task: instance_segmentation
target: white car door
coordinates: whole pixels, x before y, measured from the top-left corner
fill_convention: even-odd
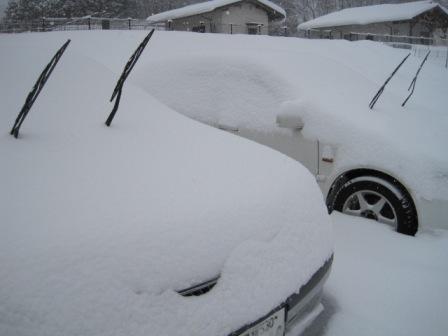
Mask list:
[[[300,131],[293,131],[286,133],[270,133],[252,129],[231,127],[222,125],[217,125],[218,128],[222,129],[264,145],[274,149],[302,163],[312,174],[317,175],[319,170],[318,163],[319,165],[318,158],[319,148],[318,141],[305,139]]]

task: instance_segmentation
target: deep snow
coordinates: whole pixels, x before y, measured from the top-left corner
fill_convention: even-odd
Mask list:
[[[304,284],[332,253],[331,227],[321,194],[313,178],[304,167],[278,153],[191,120],[168,108],[130,82],[126,83],[120,109],[110,129],[103,124],[112,107],[108,99],[124,65],[142,34],[102,33],[79,33],[0,35],[0,158],[0,335],[12,336],[127,335],[225,335],[266,314]],[[53,54],[68,37],[73,38],[71,43],[23,125],[19,140],[9,136],[9,130],[26,96],[40,72]],[[174,291],[211,279],[218,274],[222,275],[213,291],[203,297],[183,298]],[[116,64],[108,68],[92,57],[96,53],[115,60]],[[120,39],[126,36],[132,43],[132,49]]]
[[[444,336],[448,331],[448,321],[446,317],[448,306],[448,230],[426,230],[419,232],[415,238],[398,234],[385,225],[367,220],[334,213],[332,216],[335,234],[335,257],[332,271],[324,289],[324,312],[303,336],[327,335],[332,336],[376,336],[380,335],[409,336]]]
[[[189,238],[204,228],[198,218],[219,226],[218,219],[231,223],[242,218],[259,227],[267,228],[267,218],[276,218],[301,196],[295,185],[304,173],[300,165],[258,146],[182,118],[136,87],[144,80],[156,88],[166,84],[151,76],[138,78],[138,73],[156,71],[149,66],[144,72],[145,61],[158,54],[152,44],[188,53],[190,59],[204,60],[200,52],[223,45],[239,64],[231,63],[228,68],[238,74],[242,83],[259,83],[266,103],[273,104],[268,93],[274,92],[274,99],[294,98],[297,92],[322,101],[312,103],[327,107],[345,100],[354,100],[363,117],[371,96],[402,56],[403,52],[368,43],[349,43],[342,41],[295,41],[295,51],[291,52],[289,39],[214,36],[217,42],[210,45],[209,36],[161,33],[152,41],[125,87],[122,105],[111,130],[104,128],[103,123],[112,106],[106,102],[125,62],[145,32],[74,32],[70,33],[0,36],[1,157],[0,226],[0,335],[49,334],[46,327],[53,322],[56,335],[64,327],[82,332],[89,328],[89,319],[95,318],[105,329],[117,327],[117,333],[126,328],[139,329],[148,322],[145,310],[149,304],[163,303],[153,314],[171,328],[184,327],[192,331],[212,313],[228,319],[236,310],[238,319],[228,323],[236,325],[272,305],[274,298],[267,298],[245,310],[240,304],[253,288],[242,288],[236,299],[232,290],[228,295],[230,308],[218,312],[212,298],[182,302],[170,289],[156,299],[145,291],[146,279],[152,280],[153,272],[134,273],[149,260],[145,258],[145,215],[160,218],[168,235],[178,223],[192,225],[198,230],[177,237],[172,246],[188,245]],[[335,262],[324,296],[326,311],[308,333],[312,335],[445,335],[447,330],[448,236],[446,231],[421,231],[415,239],[399,235],[376,223],[335,214],[336,251]],[[446,108],[447,72],[441,67],[425,67],[417,84],[416,94],[406,111],[387,109],[400,103],[420,61],[414,58],[391,84],[369,121],[394,133],[396,123],[406,117],[403,128],[413,126],[407,134],[420,135],[411,139],[410,148],[415,145],[417,153],[408,154],[446,157]],[[70,36],[73,42],[23,126],[21,140],[14,140],[7,133],[28,91],[50,56]],[[124,293],[119,297],[112,297],[106,308],[115,317],[100,316],[98,297],[111,295],[111,283],[106,271],[120,271],[115,284]],[[220,287],[224,294],[247,264],[235,261],[242,252],[240,248],[226,260],[228,278]],[[323,85],[306,66],[324,50],[327,54],[315,61],[326,69],[337,68]],[[368,84],[350,93],[338,85],[348,77],[368,78]],[[297,69],[284,81],[281,61],[287,53],[297,61]],[[230,85],[222,87],[209,80],[213,89],[222,89],[246,109],[245,100]],[[190,86],[177,84],[174,70],[166,79],[174,89],[178,86],[194,97],[200,96]],[[246,67],[237,53],[254,51],[254,45],[259,58]],[[261,108],[259,127],[271,127],[274,114]],[[148,176],[153,178],[140,186],[130,183],[121,194],[122,182],[133,181],[135,176]],[[50,319],[52,313],[65,317],[72,314],[81,324]],[[207,191],[210,184],[236,191],[231,194]],[[242,205],[253,197],[256,204],[259,216]],[[89,216],[93,208],[108,223],[95,223]],[[169,321],[164,320],[160,308],[172,302]],[[297,207],[282,214],[281,218],[300,218]],[[217,79],[226,73],[204,67],[204,72]],[[79,291],[94,285],[89,298],[79,295]],[[60,312],[50,311],[49,301],[59,303]],[[144,138],[146,145],[137,155],[132,154]],[[46,270],[55,276],[35,282]],[[217,325],[211,322],[200,332],[209,333]],[[258,235],[261,242],[279,227]],[[319,81],[321,91],[305,91]],[[264,272],[269,281],[276,271],[267,268]],[[305,76],[310,80],[291,85],[291,81]],[[106,158],[109,164],[85,166]],[[288,241],[292,245],[302,238],[292,235]],[[192,99],[184,103],[187,108],[197,107]],[[133,308],[122,316],[123,303]],[[193,201],[192,194],[203,196],[191,207]],[[106,187],[105,175],[110,186],[98,191],[98,183]],[[83,224],[68,229],[68,221]],[[131,210],[122,212],[124,204],[132,204]],[[255,189],[239,194],[248,184]],[[231,106],[223,119],[233,117]],[[239,241],[235,234],[225,244]],[[210,276],[214,270],[209,268],[201,275]],[[378,149],[385,144],[364,144]],[[267,280],[270,291],[279,289]],[[265,173],[254,177],[252,173],[260,169]],[[50,201],[64,203],[62,210]],[[118,255],[129,264],[113,260]],[[212,218],[203,210],[212,207]],[[81,178],[75,171],[89,171]],[[216,100],[219,107],[230,102]],[[350,55],[358,55],[347,62],[343,60]],[[143,166],[138,165],[143,157],[148,158]],[[180,198],[180,189],[190,191]],[[161,53],[154,64],[162,64]],[[164,203],[163,196],[170,196],[170,202]],[[72,276],[79,280],[73,288]],[[215,237],[212,244],[224,242]],[[261,256],[251,254],[252,262]],[[216,49],[216,60],[223,50]],[[342,97],[332,102],[335,93]],[[152,257],[150,263],[162,263]],[[200,280],[192,277],[184,283]],[[261,201],[268,193],[272,198]],[[279,197],[283,206],[277,209]],[[426,180],[417,178],[416,185]],[[176,278],[168,286],[175,287]],[[129,231],[130,222],[136,231]],[[23,322],[23,329],[14,329]],[[377,120],[378,114],[387,120]],[[55,177],[64,183],[52,181]]]

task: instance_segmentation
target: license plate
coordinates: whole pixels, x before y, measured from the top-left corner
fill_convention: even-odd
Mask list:
[[[266,318],[252,327],[239,334],[239,336],[285,336],[285,308],[283,308],[270,315]]]

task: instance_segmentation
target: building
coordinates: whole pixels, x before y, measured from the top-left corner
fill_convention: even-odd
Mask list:
[[[164,24],[167,30],[219,33],[236,34],[268,34],[270,21],[285,19],[286,13],[282,8],[268,0],[213,0],[196,4],[164,12],[148,17],[148,22],[156,24]]]
[[[433,1],[419,1],[397,4],[385,4],[369,6],[350,8],[328,14],[298,25],[298,29],[304,31],[319,31],[324,32],[328,35],[331,32],[332,37],[339,38],[351,39],[351,33],[406,36],[437,38],[443,37],[446,38],[448,26],[448,10],[444,7]]]

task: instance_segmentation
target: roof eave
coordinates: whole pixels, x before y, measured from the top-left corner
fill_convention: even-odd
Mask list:
[[[178,15],[180,16],[173,15],[173,17],[168,17],[157,20],[154,20],[150,18],[158,15],[162,13],[151,16],[146,19],[149,22],[153,23],[157,23],[168,22],[166,21],[181,19],[197,15],[200,15],[210,13],[218,9],[224,8],[230,6],[228,5],[223,5],[225,6],[220,6],[203,12],[199,12],[194,14],[182,15]],[[277,11],[272,8],[267,6],[260,2],[257,2],[257,5],[262,6],[268,14],[268,18],[273,21],[281,20],[286,18],[286,13],[284,13]]]

